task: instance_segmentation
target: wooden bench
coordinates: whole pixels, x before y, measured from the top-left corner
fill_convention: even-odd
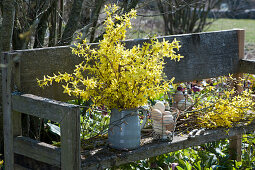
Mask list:
[[[59,85],[54,85],[43,89],[38,87],[36,78],[42,79],[44,75],[51,75],[58,72],[72,72],[76,64],[80,63],[82,59],[72,54],[69,46],[58,47],[16,51],[4,53],[1,59],[2,64],[7,65],[2,70],[1,74],[2,78],[2,103],[4,118],[5,164],[5,169],[10,170],[14,169],[14,153],[28,157],[38,161],[44,162],[55,167],[61,167],[61,169],[95,169],[111,167],[146,158],[209,142],[216,141],[221,139],[233,137],[235,147],[235,152],[240,152],[241,147],[237,145],[241,142],[240,134],[254,131],[255,127],[255,123],[237,128],[232,128],[227,135],[224,128],[206,131],[205,135],[198,138],[188,139],[185,135],[181,137],[174,137],[173,142],[156,142],[148,138],[145,144],[136,150],[128,151],[114,151],[105,146],[100,147],[92,150],[81,150],[80,143],[80,112],[79,107],[59,101],[66,101],[72,99],[67,95],[62,93],[62,87]],[[185,57],[179,62],[166,60],[165,71],[168,78],[175,77],[175,82],[184,82],[209,78],[232,74],[239,75],[242,73],[255,73],[255,61],[247,60],[244,59],[244,30],[226,30],[228,31],[211,32],[203,33],[168,36],[158,38],[160,41],[164,39],[171,41],[175,38],[180,42],[182,46],[179,53]],[[61,147],[59,148],[45,143],[21,136],[21,113],[30,115],[55,121],[60,123],[61,131]],[[148,39],[125,40],[127,48],[150,41]],[[93,49],[97,47],[97,44],[92,44]]]

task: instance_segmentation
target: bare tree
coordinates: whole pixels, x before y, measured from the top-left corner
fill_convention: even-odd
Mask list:
[[[71,43],[74,32],[77,30],[78,23],[80,19],[80,15],[82,8],[83,0],[74,0],[73,2],[72,9],[70,13],[68,21],[65,28],[60,42],[59,45],[66,45]]]
[[[163,18],[165,27],[165,34],[172,34],[170,35],[177,34],[186,33],[199,32],[203,30],[210,22],[207,21],[207,16],[211,9],[213,9],[217,4],[221,2],[221,0],[157,0],[157,2],[158,8]]]
[[[95,36],[95,34],[97,29],[100,24],[101,23],[98,23],[100,13],[101,15],[101,10],[104,4],[105,4],[105,0],[96,0],[92,1],[86,0],[83,5],[84,12],[82,14],[82,19],[80,24],[81,28],[78,30],[83,33],[84,36],[83,37],[88,39],[90,42],[94,42],[96,34]]]
[[[238,12],[244,10],[248,8],[250,4],[249,5],[249,0],[225,0],[224,3],[225,1],[228,5],[229,10],[234,12]]]
[[[3,11],[2,17],[3,15],[2,28],[1,32],[2,50],[5,51],[9,51],[11,50],[11,46],[13,31],[14,22],[15,10],[15,0],[3,0],[2,3],[2,8],[3,6],[2,13]]]
[[[100,12],[99,6],[101,6],[103,5],[103,1],[102,0],[98,0],[96,4],[95,3],[96,7],[93,11],[92,14],[95,14],[91,16],[96,16],[90,20],[95,23],[93,24],[91,24],[91,22],[88,24],[82,29],[81,28],[81,32],[85,35],[84,38],[86,38],[90,40],[90,42],[97,42],[103,38],[104,31],[100,33],[96,36],[95,33],[96,29],[101,25],[102,25],[104,21],[101,22],[96,24],[97,21],[98,23]],[[120,15],[124,14],[128,12],[132,9],[135,9],[137,6],[139,2],[139,0],[124,0],[120,2],[117,0],[118,1],[108,2],[109,3],[113,3],[117,4],[120,8],[117,13]],[[115,24],[117,24],[116,22]]]
[[[57,0],[53,0],[52,2],[48,2],[47,4],[47,1],[42,5],[46,6],[46,9],[42,11],[38,18],[39,22],[37,26],[36,32],[35,33],[35,37],[34,48],[43,47],[44,45],[44,41],[47,28],[48,28],[48,24],[49,16],[53,14],[51,13],[56,13],[56,8]],[[53,26],[51,26],[56,24],[56,22],[57,21],[53,20],[54,23],[52,25],[52,21],[51,24],[50,31],[51,35],[48,37],[50,38],[49,42],[50,46],[54,46],[55,44],[54,40],[51,39],[54,39],[55,34],[52,35],[52,31],[53,32],[55,33],[56,27],[55,27],[52,29]],[[55,16],[51,16],[52,19]],[[41,2],[42,4],[42,1]]]

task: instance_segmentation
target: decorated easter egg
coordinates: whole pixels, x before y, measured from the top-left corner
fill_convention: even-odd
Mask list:
[[[160,121],[162,118],[162,112],[158,109],[152,109],[151,113],[151,117],[153,120]]]
[[[166,111],[165,110],[165,106],[163,102],[162,101],[158,101],[153,107],[155,109],[157,109],[161,111],[162,112]]]

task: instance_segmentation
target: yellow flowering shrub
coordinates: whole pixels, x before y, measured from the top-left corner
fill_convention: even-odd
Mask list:
[[[226,83],[226,82],[234,79],[231,76],[228,78],[225,77],[221,78],[226,87],[222,88],[217,87],[213,86],[208,86],[203,90],[206,94],[202,94],[200,99],[198,99],[196,104],[193,110],[196,114],[197,119],[197,123],[202,127],[210,128],[223,127],[232,127],[240,122],[249,123],[254,117],[255,107],[254,109],[255,104],[252,97],[252,91],[248,89],[243,91],[242,93],[238,94],[236,88],[234,88],[230,82]],[[240,83],[239,86],[243,86]]]
[[[53,81],[58,83],[62,82],[64,90],[63,92],[86,100],[91,99],[97,106],[104,105],[110,109],[114,108],[125,109],[135,108],[140,106],[146,104],[148,97],[153,98],[158,94],[166,92],[170,84],[174,80],[165,80],[163,76],[164,61],[164,57],[179,61],[184,56],[177,55],[175,51],[180,49],[179,41],[175,40],[171,43],[164,40],[160,43],[157,39],[153,38],[147,43],[144,43],[141,47],[140,45],[134,46],[130,49],[126,48],[124,42],[127,28],[131,28],[131,19],[136,16],[136,11],[132,10],[128,13],[122,16],[116,14],[118,7],[115,5],[111,6],[109,5],[104,7],[107,15],[104,25],[105,25],[105,33],[103,36],[103,40],[100,41],[97,49],[91,49],[85,40],[81,43],[76,44],[76,48],[72,48],[72,52],[80,57],[84,57],[84,61],[76,66],[73,73],[60,73],[57,75],[49,76],[45,76],[43,80],[38,80],[38,82],[41,87],[51,85]],[[77,38],[77,39],[81,39],[81,33]]]

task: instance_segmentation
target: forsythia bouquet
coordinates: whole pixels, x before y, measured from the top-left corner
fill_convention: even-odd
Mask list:
[[[157,94],[166,92],[170,84],[173,80],[166,80],[163,78],[164,56],[178,61],[184,56],[177,55],[174,50],[179,50],[180,46],[178,41],[174,40],[171,44],[167,41],[160,42],[154,38],[150,39],[150,43],[145,43],[141,46],[134,46],[130,49],[127,49],[124,42],[127,28],[132,28],[130,20],[136,16],[136,11],[132,10],[127,14],[120,16],[115,13],[119,8],[115,5],[104,6],[107,17],[104,24],[105,26],[105,33],[103,36],[103,40],[100,41],[97,49],[92,49],[85,39],[80,43],[76,44],[76,48],[72,48],[72,52],[80,57],[84,57],[84,61],[76,66],[73,73],[70,74],[66,73],[50,76],[45,76],[43,80],[38,80],[38,82],[41,87],[51,85],[53,81],[58,83],[62,82],[64,90],[63,92],[86,100],[91,99],[95,105],[99,106],[102,105],[106,106],[110,109],[114,108],[125,109],[135,108],[140,106],[146,104],[148,97],[152,98],[156,96]],[[82,38],[80,33],[77,38],[78,39]]]

